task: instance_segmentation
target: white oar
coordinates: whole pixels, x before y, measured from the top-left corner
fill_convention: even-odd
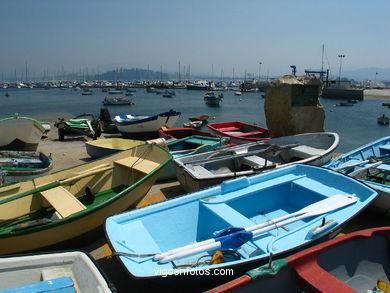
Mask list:
[[[237,230],[230,234],[225,235],[175,249],[155,256],[154,259],[159,260],[159,263],[165,263],[173,260],[179,258],[205,251],[217,249],[224,245],[226,246],[226,242],[235,237],[237,238],[245,234],[244,239],[250,233],[249,238],[240,244],[244,243],[256,234],[270,230],[304,218],[309,217],[329,212],[351,204],[357,201],[356,197],[337,194],[318,202],[308,206],[294,213],[281,217],[270,222],[270,221],[244,229],[236,228]],[[288,220],[285,219],[296,217]]]
[[[334,195],[318,202],[316,202],[296,212],[283,216],[279,218],[262,223],[251,227],[245,228],[246,231],[252,231],[266,226],[273,225],[276,223],[292,217],[293,217],[321,208],[325,205],[331,204],[336,201],[339,197],[344,195]],[[169,255],[174,254],[181,251],[190,249],[194,248],[215,242],[215,238],[210,239],[180,247],[169,251],[164,253],[157,254],[154,258],[155,260],[159,260]],[[216,239],[219,236],[217,235]]]
[[[384,163],[384,161],[381,161],[374,163],[366,166],[362,168],[356,170],[348,174],[345,174],[351,177],[354,177],[358,175],[362,172],[368,169],[373,168],[380,165]]]

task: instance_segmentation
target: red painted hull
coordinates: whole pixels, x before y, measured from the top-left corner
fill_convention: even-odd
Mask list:
[[[266,128],[237,121],[230,122],[216,123],[208,124],[207,127],[211,129],[216,135],[229,137],[231,142],[238,144],[240,144],[257,141],[266,140],[270,139],[267,127]]]
[[[388,282],[390,275],[389,271],[390,265],[389,255],[390,247],[390,226],[363,230],[348,234],[317,245],[285,258],[288,265],[275,273],[277,275],[260,276],[256,278],[249,277],[254,270],[250,271],[245,275],[224,284],[209,291],[209,293],[226,292],[250,292],[254,290],[258,292],[267,292],[271,281],[275,289],[283,283],[284,288],[283,292],[318,292],[341,293],[364,292],[375,287],[377,279],[383,279]]]

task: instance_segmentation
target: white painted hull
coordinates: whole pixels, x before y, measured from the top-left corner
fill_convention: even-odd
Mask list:
[[[0,148],[13,144],[13,143],[18,144],[19,141],[22,146],[20,150],[28,150],[35,151],[38,145],[45,130],[43,127],[34,120],[30,119],[18,118],[14,118],[10,119],[7,119],[0,121]]]
[[[168,128],[172,128],[174,124],[178,119],[181,116],[177,115],[174,115],[176,116],[171,116],[167,117],[159,116],[156,120],[146,121],[140,123],[136,123],[127,125],[121,125],[117,124],[117,126],[118,130],[122,133],[134,133],[153,132],[158,131],[160,128],[164,126]]]

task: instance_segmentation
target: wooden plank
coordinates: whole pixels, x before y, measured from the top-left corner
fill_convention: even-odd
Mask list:
[[[13,293],[24,292],[28,293],[41,292],[76,292],[73,287],[73,281],[71,277],[62,277],[54,279],[48,280],[32,283],[6,289],[0,290],[0,293]],[[68,288],[73,290],[62,291],[61,289],[69,289]]]
[[[75,213],[82,211],[86,208],[76,197],[64,188],[61,186],[59,186],[54,188],[39,192],[56,210],[62,217],[67,217]]]
[[[156,162],[136,157],[128,157],[115,161],[114,163],[119,165],[137,170],[138,170],[145,173],[149,173],[157,168],[160,164]]]
[[[40,177],[34,178],[33,181],[36,189],[37,188],[43,186],[50,183],[54,182],[56,180],[51,176],[53,175],[49,175],[51,174]]]

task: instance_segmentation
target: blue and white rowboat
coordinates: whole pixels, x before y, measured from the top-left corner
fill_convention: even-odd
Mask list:
[[[178,277],[188,285],[195,281],[200,284],[204,281],[209,286],[226,281],[226,276],[209,278],[214,270],[233,268],[235,276],[267,262],[272,254],[276,258],[282,257],[315,243],[335,236],[346,223],[364,209],[378,195],[375,191],[355,179],[324,168],[298,164],[257,175],[226,181],[219,185],[178,198],[110,217],[105,222],[106,237],[114,253],[133,277],[138,278],[177,281]],[[210,260],[217,250],[221,250],[225,260],[220,263],[210,264]],[[177,269],[184,269],[188,273],[177,275]]]

